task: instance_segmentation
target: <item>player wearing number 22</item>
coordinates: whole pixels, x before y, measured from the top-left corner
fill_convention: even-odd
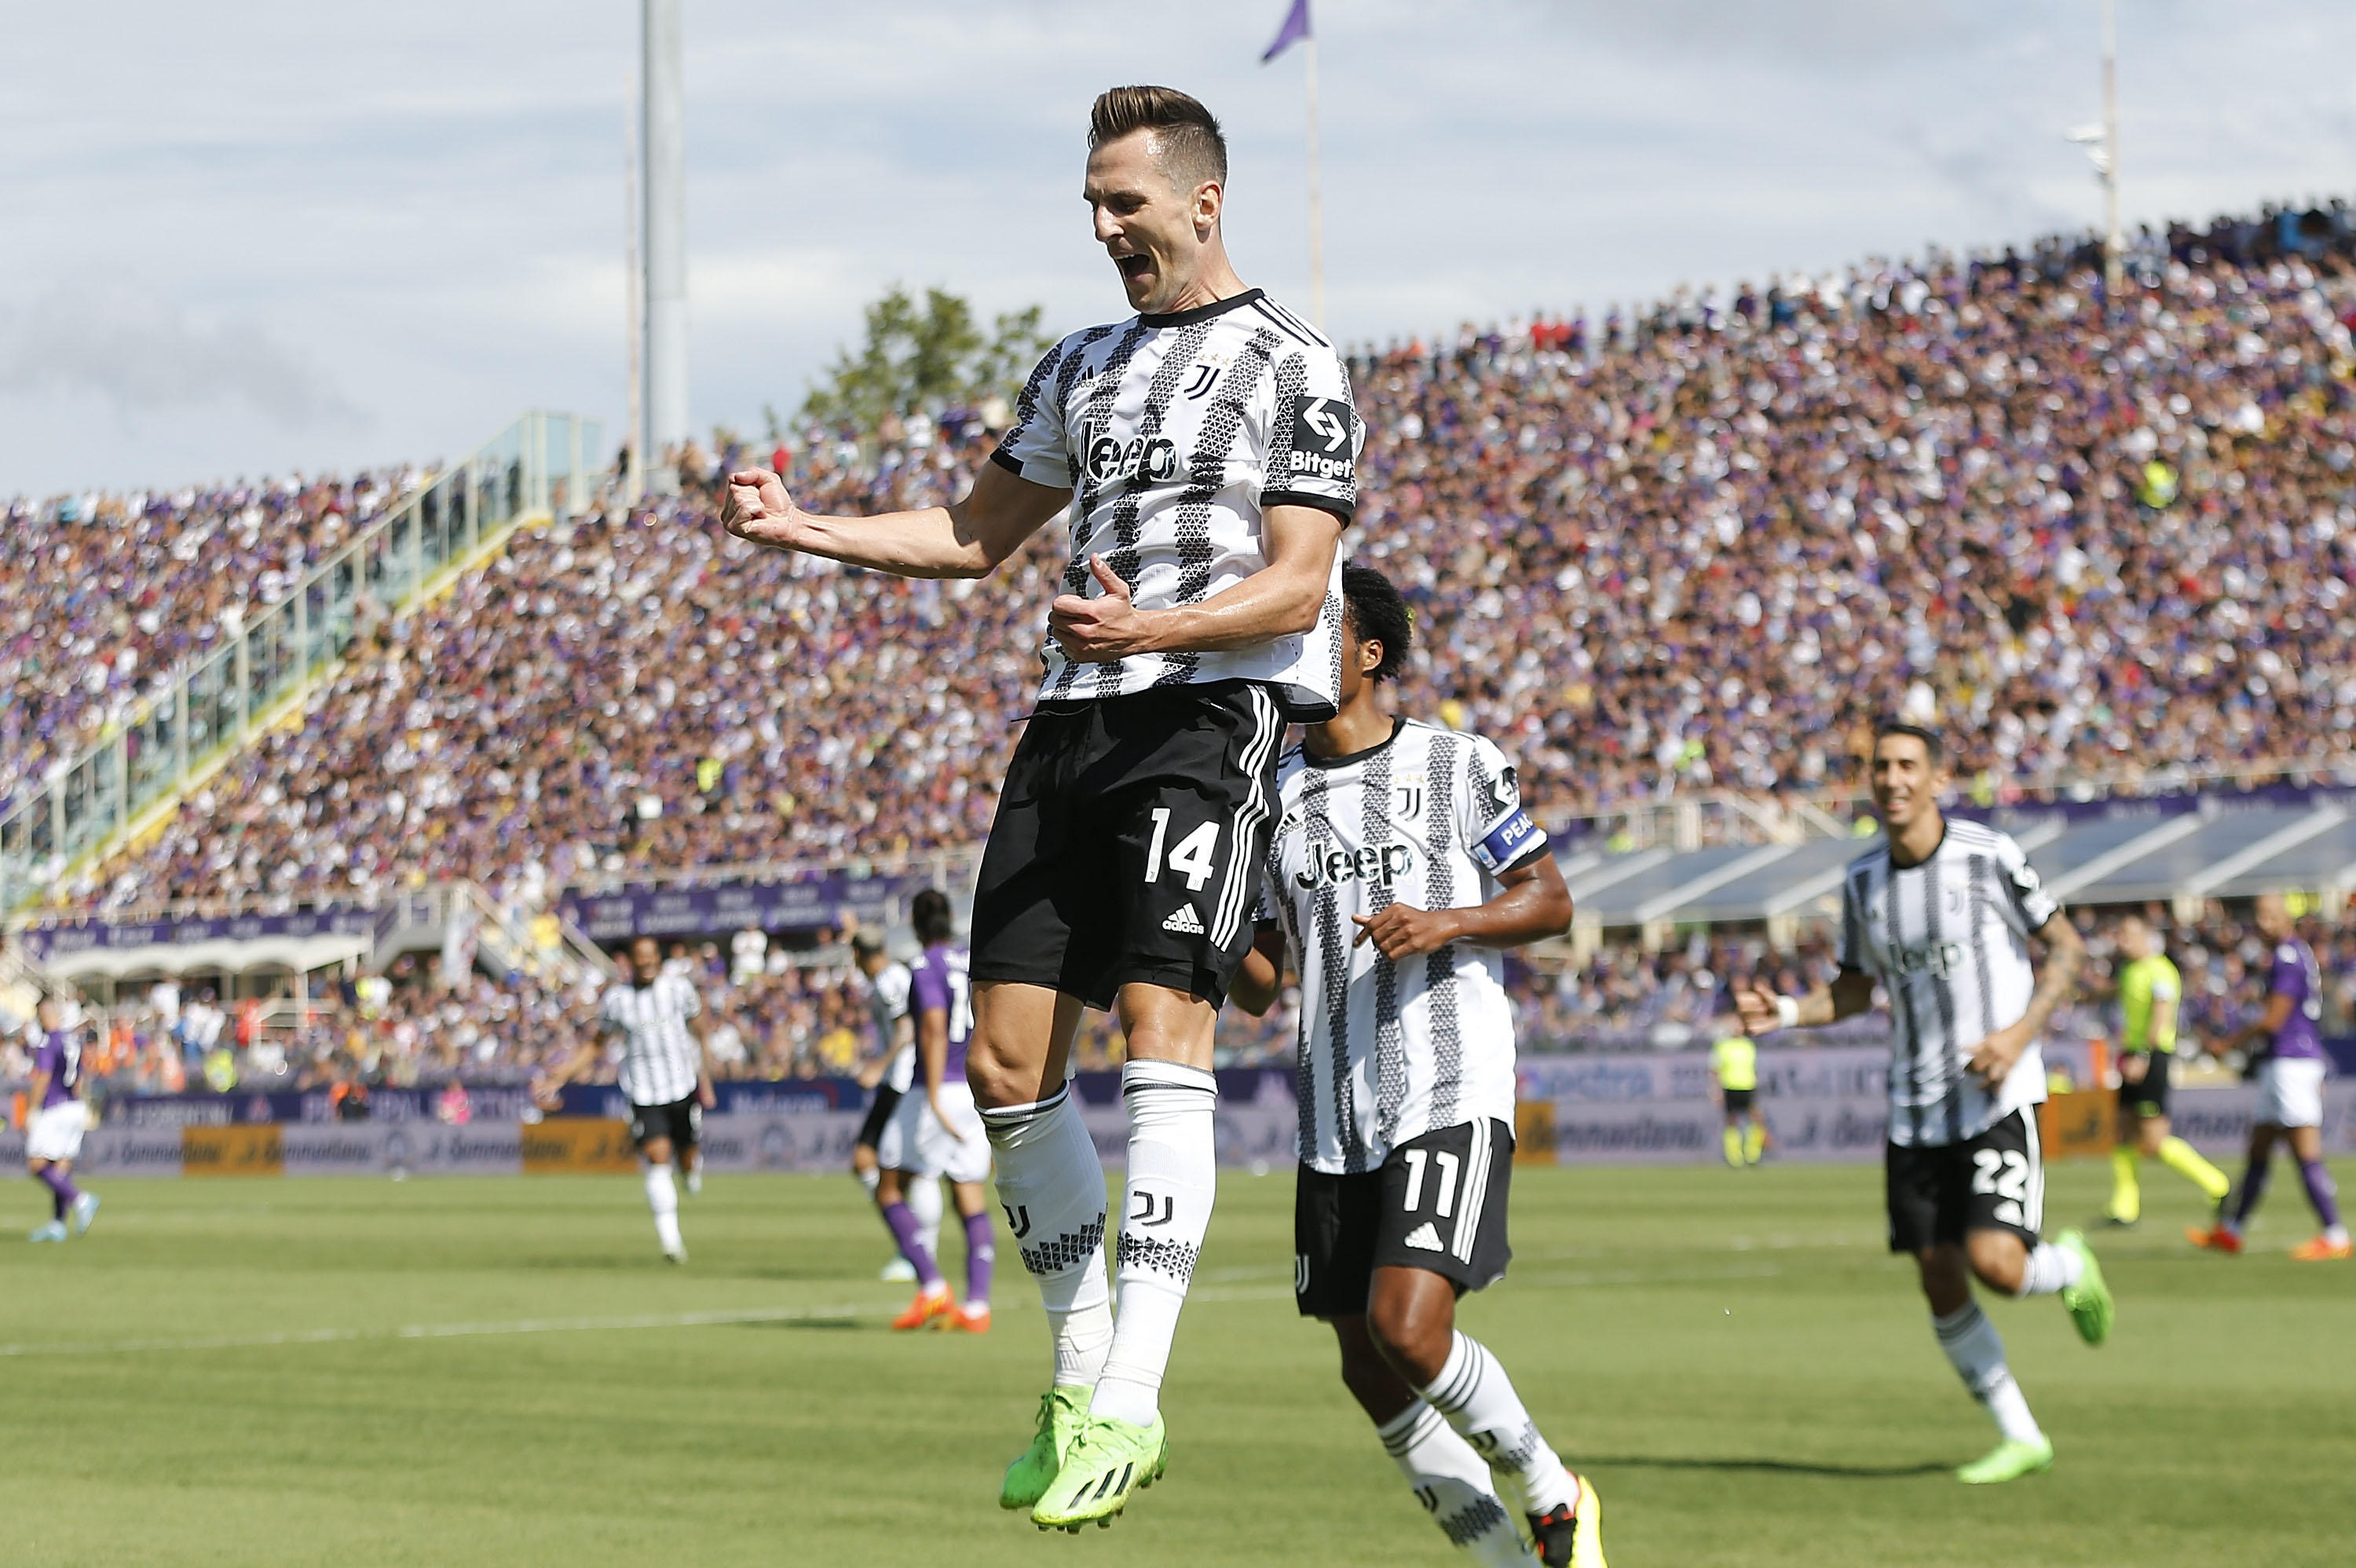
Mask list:
[[[1011,429],[966,496],[948,507],[856,519],[806,515],[766,471],[733,475],[725,518],[739,538],[907,576],[988,576],[1059,512],[1068,517],[1072,555],[1045,619],[1039,702],[1011,760],[978,878],[970,930],[974,1024],[967,1072],[994,1157],[998,1196],[1053,1334],[1054,1372],[1028,1446],[1006,1470],[998,1500],[1045,1530],[1108,1524],[1170,1462],[1158,1394],[1215,1196],[1215,1017],[1252,937],[1250,905],[1273,818],[1276,759],[1284,721],[1330,718],[1336,701],[1340,539],[1354,516],[1360,431],[1341,356],[1315,329],[1239,280],[1224,248],[1226,144],[1205,106],[1168,88],[1119,87],[1093,105],[1083,198],[1134,315],[1066,336],[1042,359],[1020,393]],[[1113,1311],[1102,1249],[1108,1215],[1102,1165],[1066,1084],[1072,1036],[1087,1007],[1116,1010],[1126,1038],[1123,1096],[1130,1124]]]
[[[1498,949],[1558,934],[1569,926],[1572,904],[1544,835],[1521,808],[1514,769],[1487,740],[1393,717],[1379,692],[1407,657],[1413,624],[1397,590],[1376,571],[1346,567],[1340,709],[1280,764],[1280,821],[1269,856],[1257,941],[1231,993],[1240,1007],[1261,1012],[1273,1002],[1288,946],[1302,977],[1294,1279],[1300,1313],[1331,1322],[1341,1346],[1343,1376],[1434,1522],[1477,1563],[1604,1568],[1597,1494],[1557,1458],[1494,1355],[1454,1328],[1456,1297],[1500,1279],[1510,1256],[1505,1221],[1514,1137],[1515,1040]]]
[[[1999,1446],[1958,1473],[1968,1483],[1999,1482],[2051,1467],[2053,1452],[2008,1367],[2000,1337],[1973,1298],[1972,1280],[2013,1297],[2058,1293],[2088,1345],[2104,1342],[2114,1307],[2094,1257],[2077,1231],[2041,1240],[2044,1181],[2035,1113],[2046,1092],[2038,1035],[2055,1006],[2071,993],[2085,953],[2076,931],[2012,838],[1973,822],[1944,817],[1937,800],[1954,783],[1942,739],[1911,723],[1884,723],[1874,741],[1871,792],[1885,834],[1846,871],[1838,976],[1802,998],[1777,996],[1757,986],[1739,986],[1736,998],[1750,1032],[1831,1022],[1869,1009],[1878,982],[1890,998],[1892,1043],[1886,1168],[1890,1250],[1914,1255],[1942,1349],[2000,1429]],[[2041,967],[2029,958],[2032,937],[2046,947]]]

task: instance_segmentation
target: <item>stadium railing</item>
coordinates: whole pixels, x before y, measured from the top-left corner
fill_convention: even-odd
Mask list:
[[[464,459],[444,469],[311,571],[281,599],[235,629],[227,645],[185,661],[164,689],[143,702],[86,750],[57,766],[44,784],[0,818],[0,910],[16,908],[157,822],[184,794],[292,710],[357,636],[367,606],[389,617],[424,599],[483,559],[523,522],[585,509],[593,501],[603,437],[601,421],[570,414],[528,411]]]

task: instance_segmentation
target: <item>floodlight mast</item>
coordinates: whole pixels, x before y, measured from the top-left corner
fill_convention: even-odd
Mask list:
[[[640,471],[659,490],[670,491],[677,484],[676,464],[666,460],[689,440],[686,282],[684,249],[683,0],[642,0],[642,121],[639,140],[640,164],[643,376],[640,401],[645,428],[639,432]]]
[[[2123,244],[2119,208],[2119,150],[2115,73],[2115,0],[2103,0],[2103,64],[2104,156],[2102,170],[2106,204],[2104,261],[2105,295],[2107,302],[2115,302],[2120,295],[2123,264]]]

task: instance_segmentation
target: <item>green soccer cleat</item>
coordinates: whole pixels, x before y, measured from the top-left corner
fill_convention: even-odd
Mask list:
[[[2080,1282],[2061,1291],[2061,1297],[2083,1339],[2092,1347],[2104,1343],[2115,1320],[2115,1301],[2105,1284],[2100,1265],[2081,1232],[2067,1229],[2056,1238],[2055,1244],[2076,1253],[2083,1264]]]
[[[1090,1416],[1066,1455],[1061,1470],[1032,1511],[1032,1520],[1038,1527],[1076,1532],[1087,1521],[1108,1528],[1133,1494],[1152,1485],[1166,1470],[1168,1449],[1165,1423],[1158,1412],[1151,1426]]]
[[[1006,1468],[999,1503],[1001,1509],[1028,1510],[1037,1503],[1055,1479],[1065,1458],[1086,1422],[1091,1390],[1085,1386],[1059,1386],[1042,1396],[1033,1439],[1024,1452]]]
[[[1957,1480],[1969,1485],[1983,1485],[2008,1482],[2028,1475],[2046,1472],[2051,1467],[2054,1452],[2050,1439],[2040,1436],[2033,1441],[2007,1439],[1983,1457],[1956,1470]]]

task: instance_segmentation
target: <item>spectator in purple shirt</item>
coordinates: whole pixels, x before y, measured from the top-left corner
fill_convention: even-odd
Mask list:
[[[87,1123],[86,1108],[79,1094],[81,1061],[80,1036],[68,1026],[62,1004],[53,998],[41,1001],[37,1011],[37,1041],[29,1089],[26,1147],[28,1170],[52,1190],[53,1220],[30,1232],[31,1242],[63,1242],[86,1232],[94,1219],[101,1200],[78,1189],[70,1178],[70,1166],[79,1154]]]
[[[2195,1244],[2233,1253],[2243,1250],[2243,1232],[2265,1191],[2274,1144],[2286,1136],[2322,1230],[2319,1235],[2292,1250],[2299,1261],[2345,1260],[2355,1252],[2339,1210],[2335,1183],[2321,1157],[2322,1085],[2326,1068],[2319,1028],[2323,998],[2320,968],[2312,948],[2298,935],[2283,897],[2268,893],[2256,900],[2255,924],[2274,948],[2268,995],[2263,1015],[2231,1037],[2223,1049],[2251,1051],[2261,1092],[2244,1173],[2229,1216],[2222,1207],[2214,1227],[2188,1232]]]

